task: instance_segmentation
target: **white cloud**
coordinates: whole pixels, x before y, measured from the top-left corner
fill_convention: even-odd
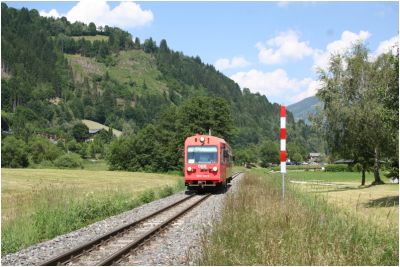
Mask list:
[[[48,12],[47,12],[44,10],[42,10],[39,12],[41,16],[50,17],[58,18],[61,17],[59,13],[58,13],[56,9],[52,9]]]
[[[387,53],[391,52],[394,56],[397,52],[397,50],[399,43],[399,36],[395,36],[390,39],[380,42],[377,49],[374,54],[377,56],[378,56],[381,54]]]
[[[239,72],[231,76],[230,78],[239,84],[243,88],[247,87],[254,92],[258,92],[267,96],[273,96],[284,93],[284,91],[289,90],[295,90],[299,88],[299,83],[295,80],[290,80],[285,70],[281,69],[278,69],[272,72],[264,72],[257,70],[253,69],[247,72]]]
[[[342,34],[340,39],[332,42],[327,45],[325,51],[319,50],[314,50],[314,64],[313,68],[315,71],[318,67],[323,69],[327,69],[331,55],[340,54],[344,54],[350,49],[358,42],[363,42],[368,39],[372,35],[367,31],[361,31],[357,34],[349,31],[344,31]]]
[[[290,98],[290,102],[293,103],[299,102],[300,101],[306,98],[311,96],[315,96],[318,91],[323,85],[323,83],[322,82],[317,80],[313,80],[309,78],[305,78],[302,82],[303,87],[304,85],[304,90]]]
[[[279,1],[277,4],[278,7],[284,8],[288,7],[289,3],[288,1]]]
[[[248,88],[253,92],[257,92],[268,97],[272,101],[277,101],[274,99],[283,99],[288,105],[299,101],[307,97],[315,95],[322,84],[318,81],[310,78],[305,78],[301,80],[293,79],[289,78],[285,70],[281,69],[278,69],[272,72],[264,72],[254,69],[247,72],[239,72],[229,77],[233,80],[242,88]]]
[[[144,26],[152,22],[154,18],[154,16],[151,10],[142,10],[139,4],[129,1],[121,2],[119,5],[112,9],[105,0],[81,0],[70,10],[66,14],[62,14],[71,22],[79,21],[87,24],[93,22],[98,26],[103,26],[107,25],[111,26],[115,26],[123,28]],[[53,9],[49,12],[43,11],[39,12],[45,16],[54,15],[60,16],[56,10]]]
[[[308,44],[308,42],[299,42],[299,36],[295,31],[289,30],[290,31],[278,33],[280,34],[274,38],[267,40],[265,43],[259,42],[255,45],[259,50],[258,59],[259,57],[260,62],[267,64],[278,64],[283,63],[291,59],[298,60],[302,58],[313,54],[313,50]]]
[[[228,69],[244,67],[245,67],[251,64],[243,57],[233,57],[231,60],[226,58],[222,58],[217,60],[214,64],[216,68],[217,69],[221,71]]]

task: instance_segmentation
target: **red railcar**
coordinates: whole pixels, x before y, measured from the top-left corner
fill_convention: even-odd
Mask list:
[[[209,135],[197,135],[186,138],[184,150],[185,152],[185,165],[184,163],[185,184],[189,189],[200,188],[211,186],[215,187],[220,186],[225,187],[230,182],[232,173],[232,151],[228,143],[223,139]]]

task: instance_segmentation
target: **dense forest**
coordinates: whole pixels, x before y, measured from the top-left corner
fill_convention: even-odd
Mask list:
[[[2,114],[2,167],[48,166],[77,167],[81,158],[105,157],[112,169],[162,171],[180,168],[182,155],[181,148],[185,137],[197,133],[207,133],[210,128],[213,134],[224,138],[230,142],[236,153],[236,163],[253,162],[264,164],[279,162],[279,105],[270,103],[265,96],[252,93],[246,88],[242,90],[236,83],[215,69],[212,65],[204,64],[199,56],[189,57],[168,47],[166,39],[158,44],[151,38],[142,41],[127,32],[115,27],[97,27],[93,22],[88,25],[78,22],[71,23],[65,18],[42,18],[36,10],[10,8],[2,2],[1,58],[2,68],[1,110]],[[300,121],[296,123],[289,111],[287,122],[289,156],[298,161],[304,160],[310,152],[324,152],[325,144],[313,128]],[[112,136],[112,131],[103,131],[90,142],[86,142],[88,129],[81,123],[82,119],[92,120],[122,131],[124,135],[118,139]]]

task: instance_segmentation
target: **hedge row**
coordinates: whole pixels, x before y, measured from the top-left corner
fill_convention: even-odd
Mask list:
[[[321,166],[319,165],[291,165],[287,166],[287,170],[303,170],[307,171],[312,170],[322,170],[323,167],[325,172],[348,172],[359,171],[357,166],[353,166],[345,164],[330,164],[328,165]],[[280,166],[275,166],[277,167],[271,167],[271,170],[276,171],[280,171]]]

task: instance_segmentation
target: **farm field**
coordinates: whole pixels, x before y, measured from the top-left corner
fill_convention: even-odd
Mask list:
[[[288,185],[302,190],[308,193],[314,193],[326,200],[330,203],[339,207],[345,211],[356,215],[367,220],[371,220],[381,227],[393,227],[398,228],[399,222],[398,218],[399,214],[399,184],[392,184],[389,180],[384,177],[380,178],[387,184],[376,186],[369,186],[373,180],[373,173],[366,173],[366,186],[360,186],[361,182],[360,173],[354,172],[303,172],[289,171],[287,175],[286,181],[289,181]],[[274,178],[281,179],[281,174],[273,174]]]
[[[108,41],[109,37],[108,36],[100,35],[97,35],[93,36],[72,36],[72,38],[76,41],[77,41],[83,38],[83,39],[93,42],[97,40],[98,41]]]
[[[183,184],[180,176],[162,174],[108,171],[72,170],[42,169],[6,169],[2,168],[2,252],[6,253],[14,251],[26,246],[84,226],[96,221],[124,211],[159,198],[169,195],[176,191],[183,190]]]
[[[248,172],[243,180],[237,194],[228,197],[220,222],[215,222],[213,233],[204,233],[203,248],[205,252],[203,257],[197,264],[204,265],[398,265],[398,202],[394,202],[383,207],[379,205],[371,207],[364,205],[363,195],[353,203],[350,196],[357,195],[355,190],[370,190],[368,194],[373,200],[398,194],[398,185],[387,185],[341,191],[336,195],[329,193],[323,194],[315,188],[305,187],[301,185],[288,183],[285,200],[282,202],[281,187],[281,174],[267,174],[265,169],[256,169]],[[372,210],[365,215],[360,215],[368,209]],[[329,174],[332,183],[335,175]],[[325,172],[318,175],[323,179]],[[387,212],[386,208],[392,208],[391,212]],[[350,180],[352,175],[346,174]],[[397,214],[391,217],[392,212]]]
[[[97,129],[105,129],[107,132],[109,129],[109,127],[94,121],[88,120],[82,120],[82,124],[83,122],[90,130]],[[120,137],[122,134],[122,132],[118,130],[114,129],[112,129],[113,133],[115,136]]]

